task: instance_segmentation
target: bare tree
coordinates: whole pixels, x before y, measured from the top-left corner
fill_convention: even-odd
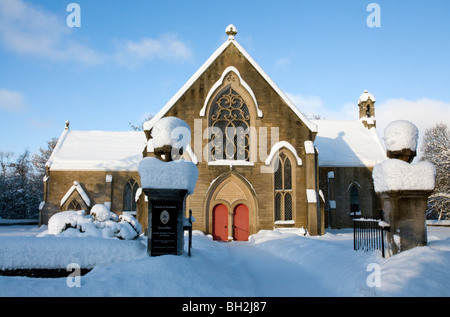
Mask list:
[[[435,189],[429,200],[428,214],[433,218],[442,219],[450,219],[450,132],[446,123],[437,123],[435,126],[425,131],[421,150],[422,152],[422,156],[421,160],[432,162],[436,168],[436,184]]]
[[[58,138],[52,138],[51,140],[47,141],[47,149],[39,148],[40,155],[36,154],[35,153],[32,157],[32,163],[34,167],[42,178],[45,174],[45,166],[53,151],[58,141]]]
[[[136,126],[130,122],[129,123],[130,127],[135,131],[142,131],[143,129],[143,124],[148,121],[152,119],[155,116],[151,114],[150,114],[148,115],[147,115],[143,122],[140,124],[142,125]]]
[[[10,166],[10,161],[14,154],[13,152],[0,152],[0,165],[2,172],[2,178],[4,179],[6,176],[7,170]]]

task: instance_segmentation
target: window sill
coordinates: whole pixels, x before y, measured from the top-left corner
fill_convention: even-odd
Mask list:
[[[212,161],[208,162],[208,166],[250,166],[254,166],[254,162],[249,161],[237,160],[215,160],[217,161]]]
[[[279,221],[275,221],[274,224],[282,225],[289,224],[295,224],[295,221],[293,220],[277,220]]]

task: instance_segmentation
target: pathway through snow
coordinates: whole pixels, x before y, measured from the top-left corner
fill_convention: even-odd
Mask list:
[[[337,296],[331,290],[323,286],[320,280],[315,276],[307,271],[298,264],[283,258],[277,255],[271,254],[267,251],[243,242],[237,242],[228,245],[230,253],[234,258],[239,259],[243,269],[247,272],[252,283],[252,288],[256,296],[265,297],[296,297],[319,296]]]

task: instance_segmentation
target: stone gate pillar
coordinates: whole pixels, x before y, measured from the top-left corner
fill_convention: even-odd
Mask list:
[[[375,190],[381,199],[383,214],[383,220],[390,225],[390,230],[386,234],[386,254],[391,255],[419,246],[425,246],[427,242],[427,236],[425,212],[427,207],[427,201],[435,187],[435,168],[433,164],[423,161],[416,164],[411,164],[416,154],[418,130],[410,121],[399,120],[391,123],[387,126],[384,133],[388,159],[375,166],[372,174]]]
[[[184,231],[186,220],[184,216],[186,198],[194,192],[198,176],[198,169],[194,163],[180,158],[191,138],[190,127],[181,119],[174,117],[164,117],[155,123],[151,133],[154,157],[144,157],[140,162],[138,171],[140,175],[142,190],[148,198],[148,254],[154,256],[171,254],[176,255],[183,255],[184,245]],[[190,228],[192,224],[192,219],[189,215]]]

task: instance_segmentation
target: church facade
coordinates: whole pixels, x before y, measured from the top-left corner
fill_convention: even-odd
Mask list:
[[[47,165],[47,174],[44,180],[44,203],[41,212],[40,224],[45,224],[54,213],[64,210],[81,209],[88,211],[96,203],[106,204],[114,213],[133,212],[145,230],[148,214],[146,198],[142,191],[138,169],[139,161],[144,157],[154,155],[152,128],[159,119],[171,116],[183,119],[191,128],[192,138],[182,157],[195,163],[200,172],[194,193],[186,199],[186,213],[190,208],[195,219],[194,229],[210,234],[217,240],[247,240],[248,236],[263,229],[303,227],[312,235],[322,235],[326,227],[341,228],[350,226],[352,216],[363,214],[371,216],[381,206],[374,191],[371,173],[373,166],[385,159],[385,152],[375,128],[375,98],[365,91],[359,99],[359,120],[349,121],[308,120],[235,39],[236,31],[231,24],[226,30],[228,38],[155,116],[143,126],[143,132],[72,131],[67,124]]]

